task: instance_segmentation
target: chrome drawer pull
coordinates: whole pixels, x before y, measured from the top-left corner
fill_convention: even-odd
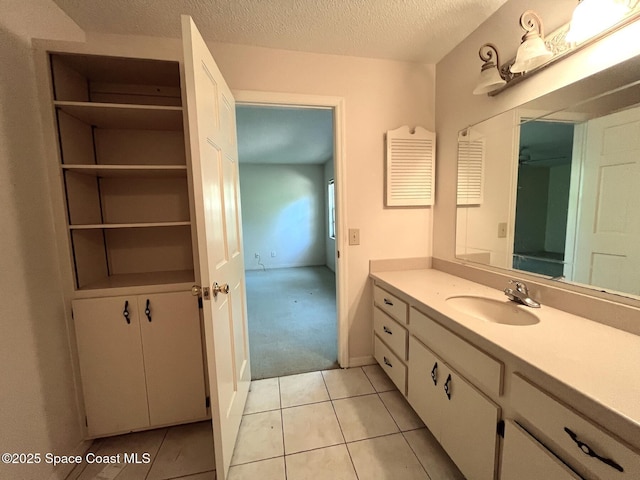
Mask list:
[[[624,468],[614,461],[610,459],[601,456],[594,452],[590,446],[578,439],[577,434],[568,428],[564,426],[564,431],[568,434],[582,452],[590,457],[595,458],[615,469],[620,472],[624,472]]]
[[[393,334],[392,331],[387,328],[389,327],[383,326],[383,328],[384,332],[391,335]]]
[[[445,382],[444,386],[444,390],[449,400],[451,399],[451,381],[452,379],[451,374],[449,374]]]
[[[437,362],[435,362],[431,372],[431,377],[433,381],[434,385],[437,385],[437,370],[438,366]]]
[[[386,356],[383,357],[384,361],[384,362],[387,366],[392,367],[392,365],[389,361]]]
[[[386,298],[384,298],[384,302],[386,305],[393,306],[393,302],[392,302]]]

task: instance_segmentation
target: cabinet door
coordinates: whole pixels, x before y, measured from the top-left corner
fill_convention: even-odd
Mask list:
[[[415,338],[411,336],[409,340],[408,399],[413,408],[436,438],[439,438],[443,419],[442,404],[444,400],[441,392],[446,377],[443,377],[444,363],[420,342]]]
[[[441,409],[439,413],[443,418],[440,436],[440,443],[468,480],[491,480],[495,478],[495,469],[497,453],[497,425],[500,415],[500,408],[447,365],[442,368],[442,382],[439,393]]]
[[[502,458],[501,480],[577,480],[581,478],[571,470],[541,444],[518,425],[510,421],[506,421],[505,436]]]
[[[142,295],[138,296],[140,327],[144,356],[150,425],[162,425],[206,418],[205,392],[200,322],[197,300],[190,292],[169,293]]]
[[[138,310],[136,297],[117,297],[75,300],[73,304],[73,311],[87,420],[87,428],[89,436],[97,436],[112,433],[124,432],[149,426],[142,347],[140,336]]]

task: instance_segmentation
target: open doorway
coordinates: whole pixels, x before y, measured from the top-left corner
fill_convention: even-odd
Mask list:
[[[286,105],[244,104],[239,102],[236,109],[246,278],[249,337],[253,380],[338,367],[338,342],[335,222],[334,109]]]
[[[574,124],[570,122],[563,122],[532,120],[520,125],[520,142],[519,146],[516,209],[513,256],[513,268],[554,277],[562,277],[564,270],[568,212],[569,208]]]

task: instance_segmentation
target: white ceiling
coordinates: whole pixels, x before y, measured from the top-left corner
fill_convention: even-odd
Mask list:
[[[321,164],[333,159],[333,109],[291,108],[237,105],[236,115],[239,163],[270,164]]]
[[[190,14],[206,40],[211,41],[320,53],[400,60],[435,64],[503,4],[507,0],[53,0],[82,28],[88,32],[175,37],[180,37],[180,14]]]

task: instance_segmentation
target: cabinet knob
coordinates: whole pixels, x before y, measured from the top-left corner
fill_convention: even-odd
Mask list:
[[[389,361],[385,355],[383,358],[384,362],[387,366],[392,367],[392,365]]]
[[[383,327],[383,331],[388,334],[391,335],[393,334],[391,330],[388,327],[384,326]]]
[[[391,306],[393,306],[393,302],[392,302],[386,298],[383,299],[385,304]]]
[[[129,302],[127,301],[129,300],[125,301],[123,312],[123,315],[128,325],[129,324],[131,323],[130,317],[130,314],[128,310]]]
[[[437,385],[437,374],[438,364],[439,363],[435,362],[431,372],[431,377],[433,381],[434,385]]]
[[[444,390],[449,400],[451,399],[451,381],[452,379],[451,374],[449,374],[445,382],[444,386]]]

